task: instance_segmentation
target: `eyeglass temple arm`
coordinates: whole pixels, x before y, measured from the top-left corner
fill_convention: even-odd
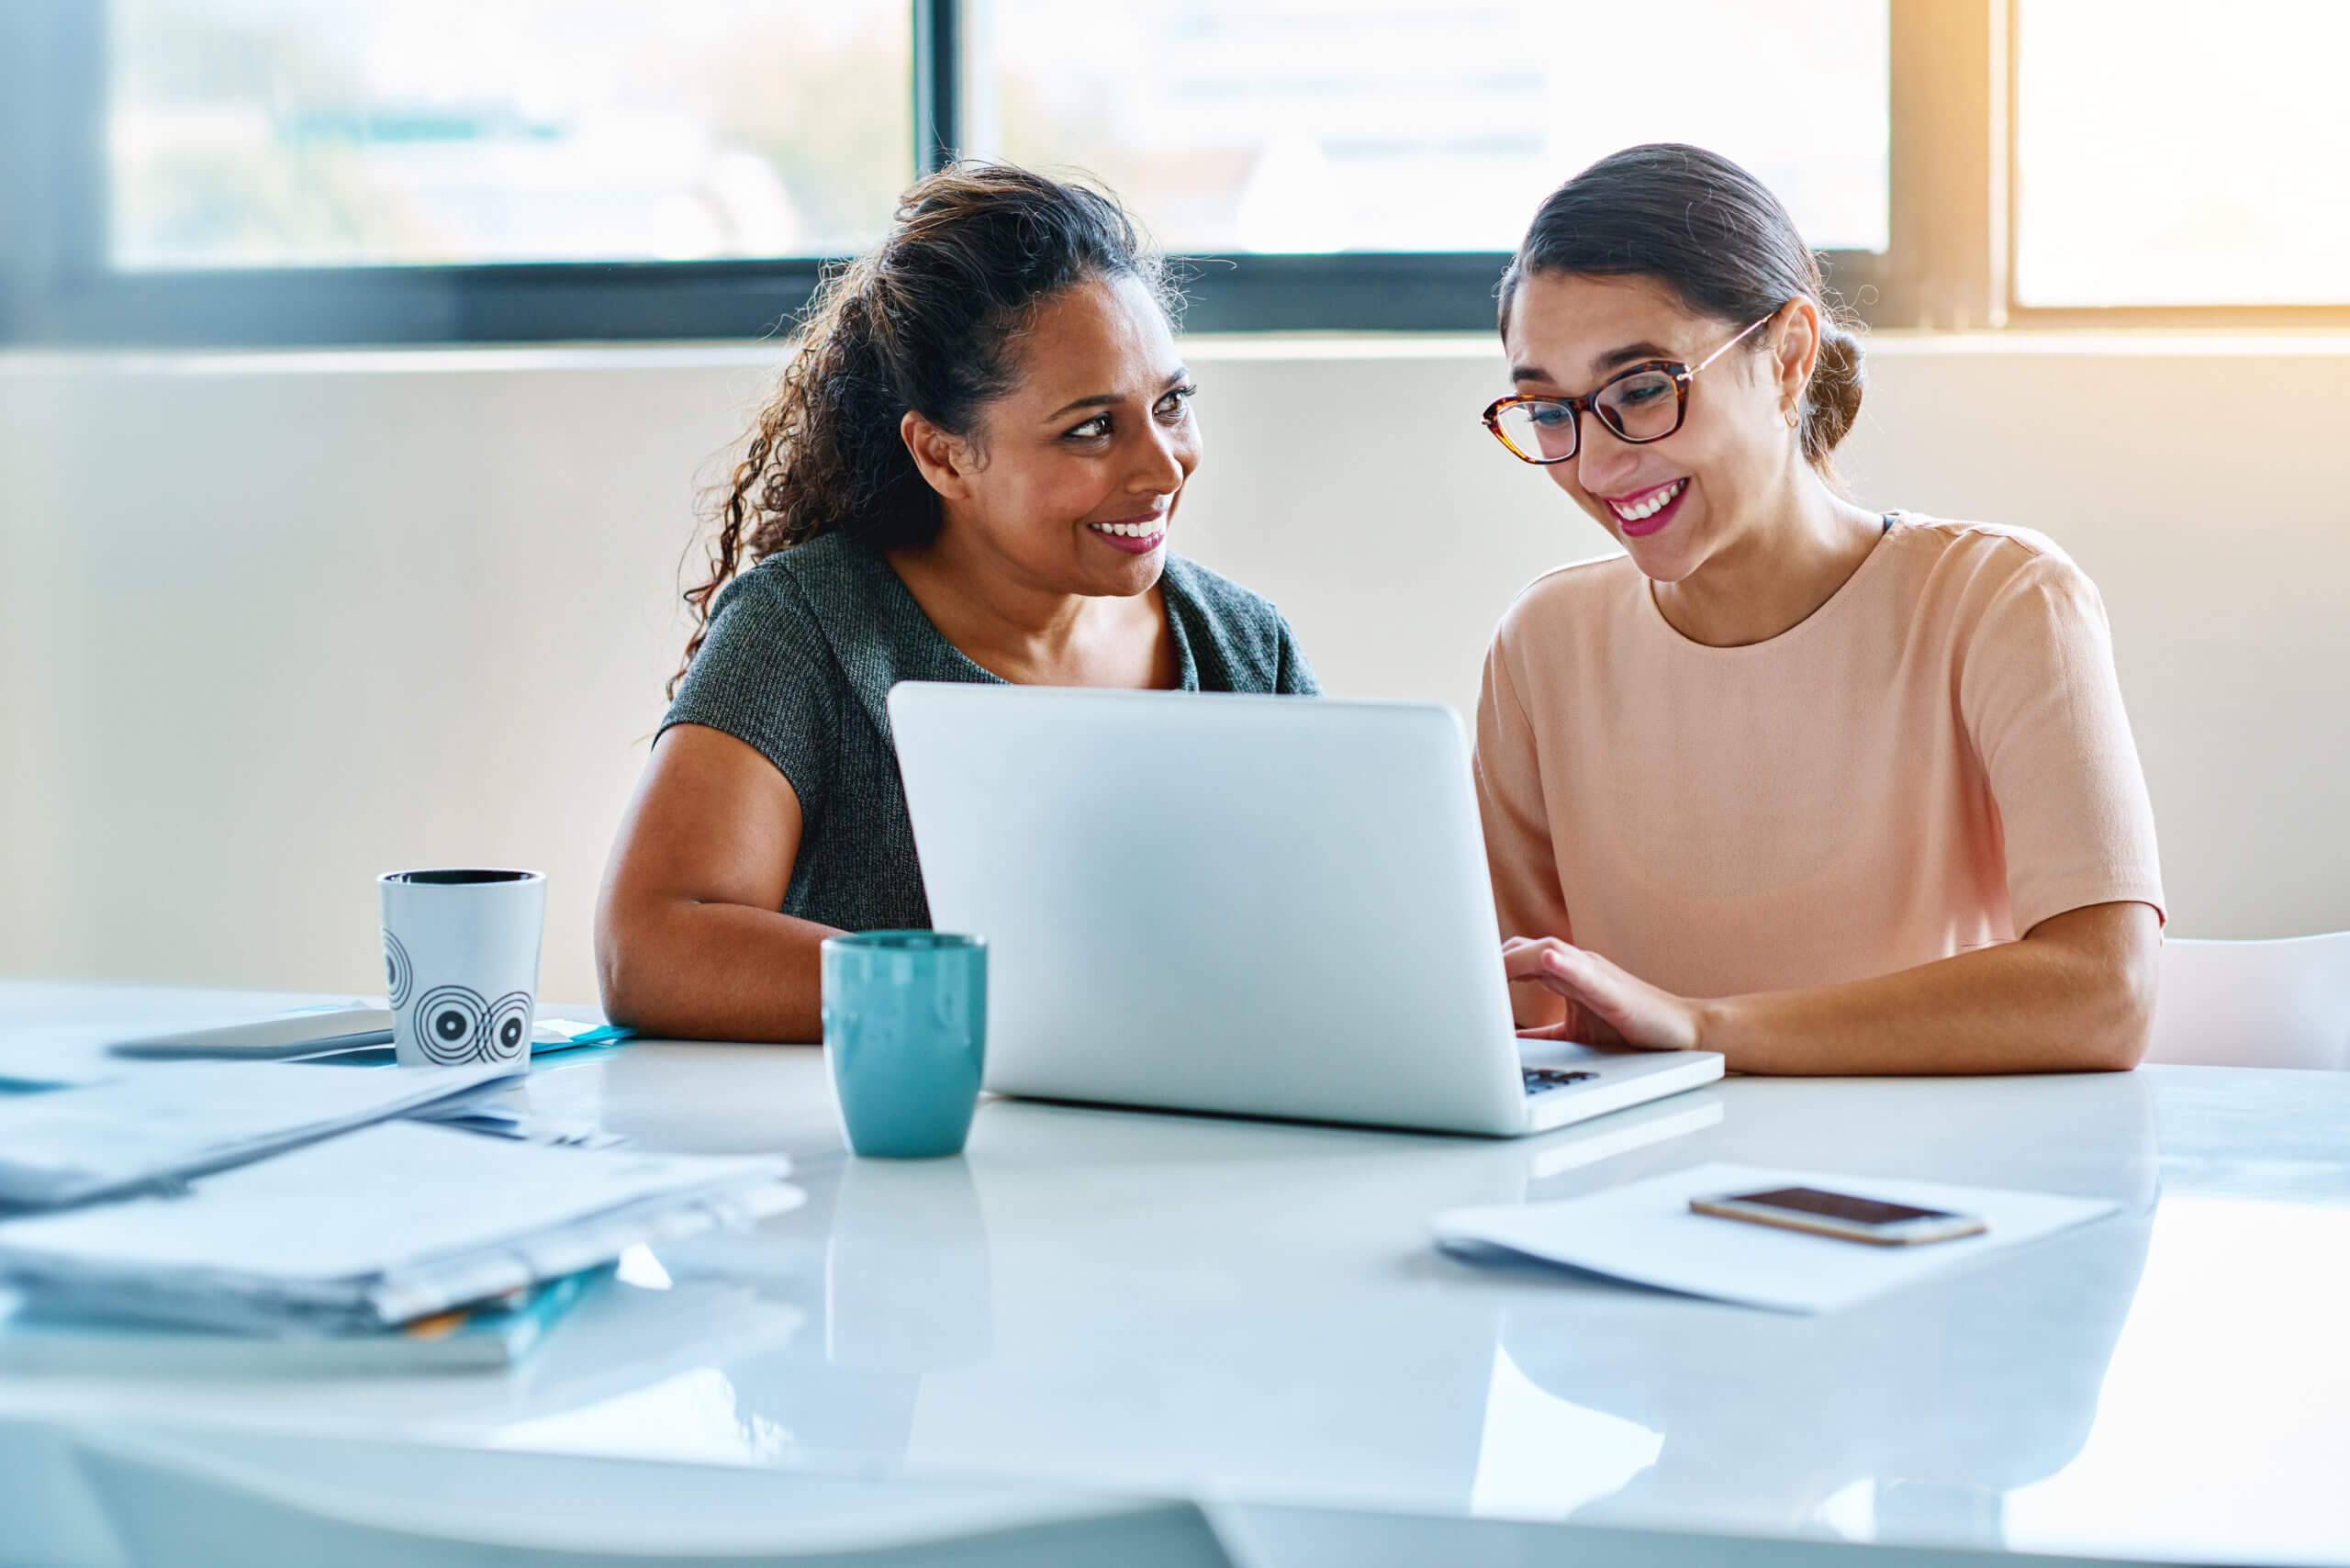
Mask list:
[[[1754,321],[1719,347],[1689,372],[1693,375],[1707,367],[1728,353],[1729,349],[1776,317],[1779,311],[1775,310],[1770,314]]]

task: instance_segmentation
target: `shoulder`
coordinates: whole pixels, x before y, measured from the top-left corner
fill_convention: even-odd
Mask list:
[[[1259,628],[1281,625],[1282,617],[1273,604],[1257,593],[1188,558],[1169,553],[1166,560],[1162,579],[1171,597],[1181,600],[1204,619],[1239,628]]]
[[[1234,690],[1278,690],[1286,664],[1293,661],[1294,638],[1284,618],[1271,601],[1195,562],[1169,553],[1161,580],[1169,614],[1183,619],[1186,632],[1213,644],[1230,676]]]
[[[2031,529],[1982,522],[1944,520],[1900,512],[1890,544],[1898,552],[1902,577],[1920,603],[1946,608],[1963,620],[1978,620],[2024,604],[2077,606],[2101,611],[2101,601],[2090,577],[2053,538]]]
[[[2087,579],[2081,569],[2055,541],[2042,532],[2021,527],[1976,521],[1944,520],[1905,512],[1897,513],[1892,543],[1908,558],[1928,564],[1938,573],[2000,582],[2019,577]]]
[[[711,607],[708,635],[687,674],[679,694],[707,700],[722,692],[732,698],[755,689],[770,698],[783,685],[805,693],[812,687],[831,690],[845,679],[838,640],[845,629],[855,637],[867,635],[876,622],[871,588],[864,582],[856,554],[868,554],[841,539],[822,537],[769,555],[739,573],[722,591]]]
[[[1494,638],[1496,650],[1544,644],[1583,633],[1628,605],[1634,606],[1646,580],[1628,554],[1617,553],[1568,564],[1544,573],[1520,590],[1501,619]]]
[[[888,625],[885,577],[892,573],[887,562],[871,550],[841,535],[827,534],[768,555],[739,574],[722,592],[712,607],[712,636],[732,622],[755,635],[828,644],[838,632],[858,639]]]
[[[794,600],[811,607],[823,606],[846,599],[861,599],[871,595],[875,573],[890,571],[887,562],[870,549],[840,533],[827,533],[765,557],[738,579],[738,584],[756,584],[764,595]]]

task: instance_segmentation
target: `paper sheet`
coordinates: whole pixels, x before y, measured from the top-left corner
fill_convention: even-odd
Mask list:
[[[353,1332],[394,1323],[609,1261],[630,1247],[756,1221],[800,1204],[805,1194],[780,1179],[789,1169],[786,1158],[653,1156],[530,1146],[406,1121],[363,1129],[197,1181],[187,1196],[142,1198],[0,1223],[0,1278],[22,1283],[39,1302],[97,1316],[184,1322],[249,1333]]]
[[[160,1064],[116,1082],[0,1099],[0,1202],[32,1205],[76,1202],[142,1182],[214,1169],[313,1137],[473,1094],[520,1076],[527,1064],[507,1063],[366,1070],[269,1063],[206,1061]]]
[[[114,1081],[134,1074],[145,1064],[109,1052],[117,1041],[258,1016],[257,1006],[298,1009],[366,1004],[366,999],[315,994],[280,996],[186,988],[117,987],[66,981],[0,980],[0,1088],[84,1084]]]
[[[1431,1223],[1439,1245],[1459,1252],[1487,1246],[1639,1284],[1794,1314],[1830,1312],[2117,1212],[2120,1205],[2103,1200],[1716,1162],[1552,1204],[1457,1209],[1440,1215]],[[1689,1209],[1689,1199],[1797,1184],[1983,1217],[1989,1228],[1976,1237],[1908,1247],[1880,1247],[1700,1215]]]
[[[778,1157],[707,1158],[551,1148],[393,1121],[202,1179],[187,1199],[143,1199],[0,1224],[0,1253],[36,1253],[97,1265],[323,1281],[349,1279],[513,1239],[593,1214],[734,1176],[781,1175],[789,1164]]]

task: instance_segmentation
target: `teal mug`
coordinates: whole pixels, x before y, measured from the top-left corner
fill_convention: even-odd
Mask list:
[[[923,931],[874,931],[830,937],[821,945],[822,1018],[826,1056],[849,1146],[860,1157],[911,1159],[954,1155],[963,1148],[977,1103],[984,1061],[987,947],[982,938]]]

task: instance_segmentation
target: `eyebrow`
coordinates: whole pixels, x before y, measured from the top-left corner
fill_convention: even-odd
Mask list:
[[[1073,400],[1045,418],[1046,423],[1052,422],[1080,409],[1113,407],[1125,400],[1119,394],[1098,394]],[[1162,384],[1161,396],[1188,379],[1190,373],[1187,366],[1178,366]]]
[[[1623,364],[1649,360],[1680,361],[1675,351],[1648,341],[1642,341],[1622,346],[1595,357],[1591,363],[1592,375],[1596,378],[1604,378],[1606,374]],[[1560,385],[1558,380],[1541,368],[1528,365],[1514,367],[1512,375],[1513,382],[1539,381]]]

